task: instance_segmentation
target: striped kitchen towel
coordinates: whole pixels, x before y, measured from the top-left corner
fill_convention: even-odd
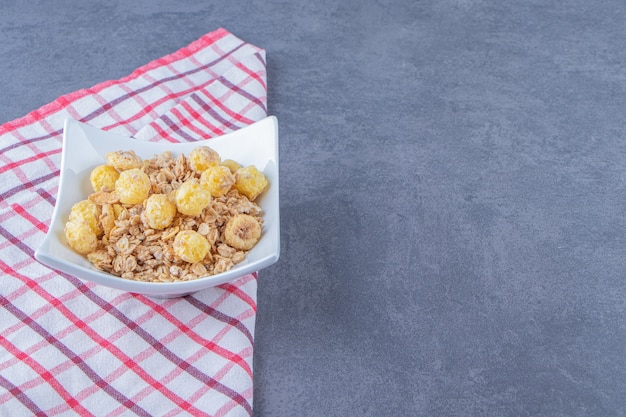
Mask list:
[[[221,28],[177,51],[141,67],[122,79],[109,81],[61,97],[23,117],[0,126],[0,263],[2,282],[0,289],[0,415],[163,416],[190,415],[251,416],[253,401],[253,347],[256,312],[257,274],[248,274],[235,281],[182,298],[154,299],[91,284],[48,268],[34,260],[34,252],[48,230],[58,188],[63,124],[68,117],[102,129],[147,141],[192,141],[224,134],[264,118],[267,114],[267,97],[265,51],[242,40]]]

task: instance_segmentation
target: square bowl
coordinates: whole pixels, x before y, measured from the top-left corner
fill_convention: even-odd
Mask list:
[[[184,296],[204,289],[222,284],[267,267],[278,261],[280,250],[280,239],[278,145],[278,122],[273,115],[224,136],[188,143],[147,142],[110,133],[71,119],[65,120],[59,188],[49,230],[34,257],[43,264],[76,277],[82,280],[125,291],[154,297],[165,298]],[[202,145],[209,146],[218,152],[223,159],[232,159],[243,165],[255,165],[268,178],[269,186],[255,202],[262,208],[264,222],[261,238],[254,248],[248,252],[246,258],[228,271],[188,281],[166,282],[144,282],[125,279],[96,269],[85,257],[73,251],[66,242],[64,228],[72,206],[93,192],[89,177],[92,169],[105,162],[105,154],[112,151],[132,150],[145,160],[166,151],[171,151],[175,156],[182,153],[188,155],[191,150]]]

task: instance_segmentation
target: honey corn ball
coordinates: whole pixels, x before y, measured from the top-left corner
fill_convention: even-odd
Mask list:
[[[235,161],[231,159],[225,159],[227,160],[222,160],[221,165],[228,167],[233,175],[240,167],[241,169],[242,165]]]
[[[119,177],[119,173],[114,167],[104,164],[106,165],[100,165],[93,169],[90,174],[90,180],[92,187],[95,192],[102,191],[108,192],[113,191],[115,187],[115,183]]]
[[[178,232],[174,240],[173,247],[175,253],[183,260],[190,263],[194,263],[202,261],[207,254],[210,248],[208,240],[203,236],[197,232],[192,230],[184,230],[179,232]]]
[[[115,191],[119,197],[120,202],[124,204],[140,204],[148,197],[151,187],[151,182],[149,176],[140,169],[134,167],[133,169],[125,170],[121,172],[119,177],[115,184]]]
[[[105,159],[107,164],[119,171],[122,171],[137,168],[141,168],[143,163],[142,159],[131,150],[127,151],[121,151],[109,152],[105,154]]]
[[[73,205],[69,215],[68,221],[83,222],[88,225],[92,232],[97,236],[101,235],[103,232],[99,222],[100,210],[96,204],[87,199],[88,200],[83,200]]]
[[[208,167],[219,165],[221,161],[221,157],[216,151],[211,148],[207,146],[200,146],[193,149],[189,154],[188,158],[188,162],[191,168],[197,173],[201,173],[205,171]]]
[[[251,201],[255,200],[265,189],[268,184],[268,182],[264,174],[253,165],[249,165],[241,168],[236,171],[235,176],[236,178],[235,187],[239,192],[247,197]]]
[[[64,232],[67,242],[72,249],[78,253],[84,255],[96,250],[98,243],[98,239],[88,223],[79,219],[68,221],[65,226]]]
[[[208,189],[197,181],[196,179],[189,179],[180,186],[176,192],[175,198],[176,206],[179,212],[185,215],[192,216],[196,216],[200,214],[204,208],[208,206],[211,200],[211,195]]]
[[[169,200],[166,194],[152,194],[144,203],[144,210],[142,213],[143,219],[148,226],[153,229],[163,229],[167,227],[172,223],[177,211],[176,205]]]
[[[202,174],[200,180],[201,184],[207,187],[207,188],[213,197],[218,197],[227,193],[231,188],[235,182],[235,178],[228,167],[220,165],[217,165],[206,169]]]

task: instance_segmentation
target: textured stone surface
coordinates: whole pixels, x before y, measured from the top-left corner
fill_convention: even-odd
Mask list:
[[[141,1],[66,1],[0,4],[0,123],[16,118],[62,94],[125,75],[138,66],[170,52],[221,26],[268,51],[269,111],[280,119],[282,250],[280,262],[260,274],[255,353],[255,416],[626,416],[626,283],[625,279],[626,128],[626,3],[619,1],[506,1],[486,0],[294,2]]]

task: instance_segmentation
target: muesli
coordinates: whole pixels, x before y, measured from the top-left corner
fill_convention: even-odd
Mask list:
[[[231,160],[222,161],[220,155],[208,146],[199,146],[186,155],[174,156],[169,150],[144,161],[132,151],[121,151],[106,153],[106,162],[91,171],[90,177],[93,193],[73,206],[65,226],[65,236],[70,247],[87,258],[96,268],[126,279],[153,282],[186,281],[227,271],[246,257],[246,253],[260,241],[263,224],[262,209],[255,201],[269,186],[266,176],[254,166],[242,166]]]

